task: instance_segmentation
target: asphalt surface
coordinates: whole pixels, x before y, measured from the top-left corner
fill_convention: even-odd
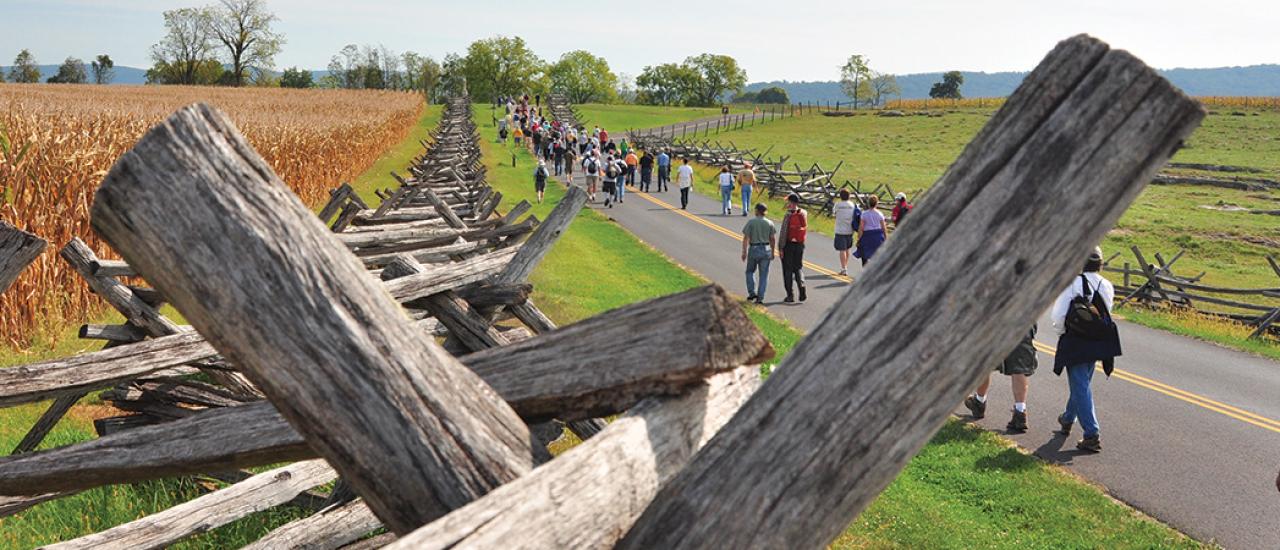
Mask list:
[[[974,421],[981,427],[1001,434],[1044,459],[1059,464],[1106,489],[1113,496],[1199,540],[1239,549],[1280,549],[1280,497],[1275,484],[1280,463],[1280,363],[1121,321],[1120,332],[1125,355],[1117,360],[1117,371],[1109,380],[1099,371],[1092,381],[1104,450],[1099,454],[1083,454],[1074,449],[1081,430],[1077,424],[1070,438],[1054,434],[1057,416],[1064,408],[1068,394],[1066,378],[1053,376],[1051,354],[1057,340],[1045,313],[1039,323],[1039,369],[1032,378],[1028,401],[1028,431],[1024,434],[1005,433],[1013,402],[1006,377],[994,373],[985,419]],[[588,204],[684,266],[744,297],[744,264],[740,258],[740,231],[746,220],[736,203],[733,216],[721,216],[719,202],[692,192],[688,211],[679,211],[679,194],[674,185],[670,191],[645,195],[628,187],[625,202],[606,209],[599,202]],[[772,262],[764,307],[804,331],[812,329],[858,276],[861,267],[851,264],[848,277],[837,277],[838,262],[831,238],[810,232],[805,253],[808,301],[801,304],[784,304],[780,261]],[[955,412],[962,420],[971,418],[962,405]],[[776,224],[781,213],[770,213]],[[580,170],[575,184],[582,185]]]

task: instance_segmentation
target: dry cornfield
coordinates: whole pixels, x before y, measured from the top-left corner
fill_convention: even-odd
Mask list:
[[[0,89],[0,218],[50,241],[49,249],[0,298],[0,343],[22,347],[41,331],[54,335],[65,322],[83,319],[98,308],[100,303],[57,256],[57,250],[74,236],[83,238],[102,256],[117,257],[91,232],[88,213],[94,191],[119,155],[129,149],[148,128],[182,106],[202,100],[225,110],[280,177],[308,204],[315,203],[331,188],[368,168],[386,149],[402,139],[421,114],[422,96],[403,92],[190,87],[38,85],[1,84]]]

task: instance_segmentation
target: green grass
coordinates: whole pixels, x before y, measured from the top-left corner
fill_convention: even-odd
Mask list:
[[[375,189],[395,187],[394,182],[389,175],[393,170],[402,177],[408,177],[406,168],[416,156],[424,152],[420,141],[427,138],[430,132],[438,124],[442,109],[441,105],[429,104],[424,107],[422,115],[416,124],[410,128],[406,138],[383,154],[371,167],[351,182],[353,188],[366,204],[377,205],[380,201],[374,193]]]
[[[1201,545],[1109,498],[1097,488],[1010,446],[1009,442],[987,432],[954,421],[948,422],[885,492],[832,545],[839,548],[1195,548]],[[533,299],[558,323],[569,323],[622,305],[683,290],[706,282],[671,261],[598,212],[583,209],[532,276],[535,287]],[[504,210],[523,199],[534,202],[531,178],[534,162],[530,155],[486,140],[484,145],[491,184],[512,202],[502,205]],[[801,337],[799,332],[754,306],[743,305],[783,358]],[[545,202],[532,210],[543,218],[564,194],[562,186],[549,185]],[[509,162],[514,152],[516,167]]]
[[[719,107],[661,107],[625,104],[585,104],[574,106],[583,124],[588,126],[599,125],[614,135],[620,136],[623,130],[649,128],[709,117],[719,116],[721,112]],[[731,106],[731,112],[739,112],[750,107],[739,106]]]
[[[1207,208],[1225,204],[1251,209],[1280,210],[1280,192],[1250,192],[1212,187],[1149,185],[1101,243],[1107,255],[1121,251],[1116,266],[1126,261],[1138,266],[1129,247],[1138,246],[1150,262],[1158,251],[1168,258],[1184,248],[1187,252],[1174,267],[1175,274],[1194,275],[1204,272],[1204,285],[1236,288],[1276,288],[1280,281],[1265,259],[1269,255],[1280,255],[1280,226],[1275,217]],[[848,117],[800,116],[723,134],[721,142],[733,141],[740,148],[762,150],[773,146],[773,156],[792,155],[786,166],[805,168],[815,162],[829,169],[843,161],[835,181],[854,180],[868,190],[885,183],[914,197],[934,183],[995,111],[988,109],[963,109],[942,112],[942,116],[879,117],[870,114]],[[1209,115],[1173,161],[1254,166],[1265,171],[1259,176],[1280,179],[1280,111],[1259,111],[1256,116]],[[1159,313],[1133,318],[1160,328],[1182,325],[1176,332],[1221,343],[1270,356],[1280,347],[1273,339],[1261,344],[1229,335],[1229,329],[1200,330],[1180,317],[1164,317]],[[698,167],[694,191],[718,200],[715,168]],[[828,216],[810,214],[810,230],[830,236],[834,225]],[[783,200],[757,196],[777,218],[785,207]],[[1280,300],[1251,297],[1258,304],[1280,306]]]

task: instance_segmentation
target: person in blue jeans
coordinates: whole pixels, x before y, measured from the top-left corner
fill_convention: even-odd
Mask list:
[[[756,182],[756,175],[752,168],[752,163],[748,161],[744,163],[744,167],[737,175],[737,183],[740,188],[741,201],[742,207],[742,216],[747,216],[754,186]]]
[[[732,194],[734,187],[734,177],[728,166],[724,166],[721,170],[718,179],[722,202],[722,215],[731,215],[732,203]]]
[[[1114,286],[1100,275],[1102,264],[1102,250],[1096,247],[1086,261],[1084,271],[1058,297],[1051,311],[1052,324],[1059,335],[1058,349],[1055,355],[1054,373],[1059,376],[1065,369],[1069,383],[1069,397],[1064,412],[1057,418],[1063,435],[1069,434],[1074,423],[1078,421],[1083,429],[1083,438],[1075,445],[1080,450],[1093,453],[1101,452],[1100,430],[1091,389],[1091,382],[1097,363],[1101,361],[1105,375],[1110,376],[1114,368],[1114,358],[1121,355],[1119,337],[1110,315],[1114,299]],[[1095,310],[1099,328],[1084,333],[1076,328],[1079,323],[1068,323],[1068,315],[1074,304],[1088,304]]]
[[[747,300],[762,305],[767,285],[769,267],[775,253],[776,229],[772,221],[766,218],[767,207],[762,202],[755,206],[755,217],[748,221],[743,230],[742,249],[741,257],[746,265],[745,275],[748,295]],[[755,280],[758,271],[759,282],[757,287]]]

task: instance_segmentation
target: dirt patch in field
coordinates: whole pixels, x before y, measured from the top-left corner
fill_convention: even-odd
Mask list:
[[[1212,210],[1231,212],[1239,212],[1248,211],[1249,209],[1235,204],[1227,203],[1221,201],[1214,205],[1200,205],[1200,208]]]
[[[1276,238],[1250,235],[1235,235],[1224,233],[1211,233],[1204,236],[1207,238],[1217,240],[1222,240],[1241,241],[1256,245],[1274,249],[1280,249],[1280,239]]]

